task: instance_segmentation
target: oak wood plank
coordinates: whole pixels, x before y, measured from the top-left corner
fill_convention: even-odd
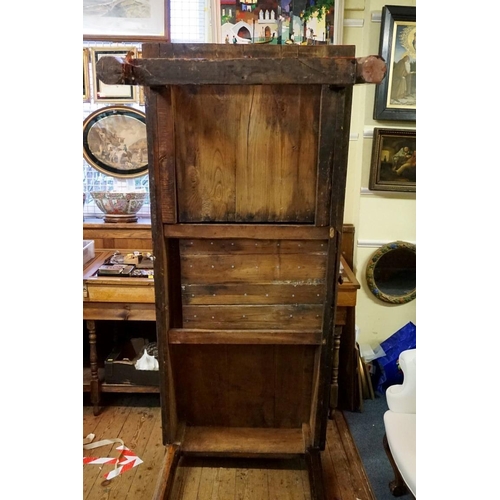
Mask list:
[[[217,472],[217,479],[212,492],[212,500],[234,500],[235,495],[236,473],[236,469],[232,468],[219,468]]]
[[[226,283],[208,284],[182,283],[182,297],[184,305],[222,305],[293,304],[322,304],[325,291],[324,282],[307,282],[302,281],[286,283],[279,282],[243,283]],[[352,301],[351,294],[346,295],[345,301]]]
[[[315,254],[265,254],[239,255],[228,254],[224,255],[195,255],[181,258],[182,274],[183,283],[211,284],[251,282],[256,283],[274,281],[315,283],[325,279],[325,272],[326,256]]]
[[[169,343],[174,344],[267,344],[316,345],[320,343],[321,339],[321,333],[319,330],[315,331],[305,331],[301,330],[285,331],[232,330],[232,331],[211,330],[203,329],[195,330],[185,329],[172,329],[168,331]]]
[[[328,242],[327,240],[306,240],[254,239],[216,239],[210,240],[193,238],[180,241],[180,249],[182,257],[187,257],[191,255],[206,255],[219,254],[224,255],[230,252],[235,255],[260,254],[313,254],[326,255]]]
[[[207,239],[216,238],[229,239],[247,239],[249,238],[258,240],[285,239],[324,240],[328,238],[329,228],[325,227],[317,227],[309,225],[289,225],[247,224],[230,225],[220,224],[165,224],[163,228],[163,233],[166,238],[194,238]]]
[[[200,489],[202,469],[201,467],[185,467],[183,473],[183,481],[181,494],[183,500],[198,500],[198,494]]]
[[[217,478],[218,473],[218,469],[215,467],[206,467],[202,467],[202,471],[200,479],[200,487],[198,493],[197,500],[211,500],[213,492],[215,482]]]
[[[176,443],[175,445],[167,445],[161,465],[161,469],[157,479],[153,496],[153,500],[167,500],[173,488],[177,469],[178,462],[180,461],[180,456],[179,447]]]
[[[192,454],[222,454],[226,456],[234,454],[250,456],[262,454],[277,455],[291,455],[304,453],[301,429],[251,428],[217,427],[187,427],[185,438],[182,448],[184,452]]]
[[[144,459],[146,448],[150,440],[154,427],[159,425],[159,416],[156,408],[132,407],[125,423],[118,437],[124,441],[126,447],[136,454],[139,458]],[[127,498],[134,498],[132,489],[137,489],[140,485],[143,491],[149,491],[149,485],[143,481],[143,471],[150,465],[145,460],[144,462],[111,480],[110,489],[107,498],[110,500],[121,500]]]
[[[137,466],[137,470],[135,479],[129,493],[129,500],[140,498],[153,498],[158,479],[161,473],[161,468],[164,463],[165,454],[167,450],[163,443],[161,423],[161,415],[159,409],[155,409],[156,417],[154,420],[151,433],[140,456],[144,463]]]
[[[375,497],[358,452],[344,416],[341,412],[335,412],[331,424],[336,426],[338,434],[338,439],[329,443],[329,446],[332,446],[332,450],[337,448],[337,455],[342,450],[345,454],[345,464],[348,474],[351,490],[361,500],[373,500]],[[342,481],[345,483],[345,476]]]
[[[184,323],[189,328],[224,329],[261,329],[292,330],[302,328],[310,330],[321,328],[322,304],[286,304],[284,305],[241,305],[195,306],[189,305],[183,307]]]

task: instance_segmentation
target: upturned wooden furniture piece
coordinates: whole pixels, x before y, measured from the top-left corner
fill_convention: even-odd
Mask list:
[[[305,457],[308,464],[312,499],[324,499],[320,451],[324,449],[331,387],[334,334],[353,84],[382,81],[386,64],[375,56],[356,60],[354,46],[282,46],[145,43],[141,59],[101,58],[97,69],[100,80],[109,84],[139,84],[145,87],[155,275],[156,316],[159,351],[163,439],[167,449],[164,474],[158,483],[156,498],[167,498],[180,455],[267,457]]]

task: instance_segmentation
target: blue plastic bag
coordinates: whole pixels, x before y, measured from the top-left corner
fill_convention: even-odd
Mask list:
[[[390,337],[380,344],[386,355],[376,360],[379,368],[377,371],[379,376],[375,390],[383,395],[389,386],[397,384],[402,384],[403,380],[403,375],[398,362],[400,354],[405,350],[416,348],[416,326],[411,322],[409,322]]]

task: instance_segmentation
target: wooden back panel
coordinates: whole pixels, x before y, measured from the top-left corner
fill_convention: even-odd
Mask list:
[[[242,87],[218,85],[214,86],[190,86],[176,87],[173,91],[173,111],[175,115],[176,172],[177,176],[179,222],[289,222],[314,223],[317,173],[316,169],[319,113],[321,86],[290,85],[286,86],[264,85]]]

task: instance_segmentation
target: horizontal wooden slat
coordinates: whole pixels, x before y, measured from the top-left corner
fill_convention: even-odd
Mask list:
[[[187,426],[182,447],[182,452],[188,454],[216,455],[221,454],[227,456],[242,454],[252,456],[262,454],[271,455],[292,455],[305,453],[302,429],[298,428],[243,428],[221,427],[191,427]]]
[[[275,254],[281,255],[286,254],[317,254],[326,256],[328,240],[285,240],[273,239],[269,240],[239,239],[234,240],[226,239],[194,239],[186,239],[179,242],[180,251],[182,256],[197,255],[204,255],[225,254],[230,253],[234,255]]]
[[[321,329],[323,310],[322,304],[315,305],[275,305],[263,306],[259,305],[241,306],[237,305],[231,306],[224,305],[214,306],[183,306],[184,326],[190,328],[225,329],[275,329],[279,330],[308,329]]]
[[[309,57],[286,58],[276,57],[254,58],[216,59],[167,59],[141,58],[133,61],[133,69],[134,81],[127,81],[123,76],[123,58],[108,56],[100,59],[97,64],[97,73],[104,83],[113,84],[134,83],[146,86],[185,85],[206,85],[213,84],[236,85],[287,84],[354,85],[357,80],[357,63],[355,58]]]
[[[325,288],[324,283],[232,283],[230,284],[182,284],[182,300],[184,305],[246,305],[259,304],[263,305],[278,304],[323,304]]]
[[[311,254],[257,255],[234,255],[230,253],[223,255],[193,255],[181,257],[181,278],[184,283],[209,284],[234,283],[276,282],[319,283],[324,282],[326,265],[326,259],[324,255]]]
[[[197,329],[171,329],[168,333],[168,339],[171,344],[268,344],[277,345],[275,344],[291,345],[319,345],[321,342],[321,331],[289,330],[272,331],[252,330],[227,330],[223,331],[219,330]]]
[[[213,238],[224,239],[249,238],[259,240],[281,239],[296,240],[324,240],[328,239],[330,232],[330,227],[317,227],[309,225],[278,225],[256,224],[241,224],[237,225],[219,224],[169,224],[164,226],[164,236],[168,238],[187,238],[208,239]]]

